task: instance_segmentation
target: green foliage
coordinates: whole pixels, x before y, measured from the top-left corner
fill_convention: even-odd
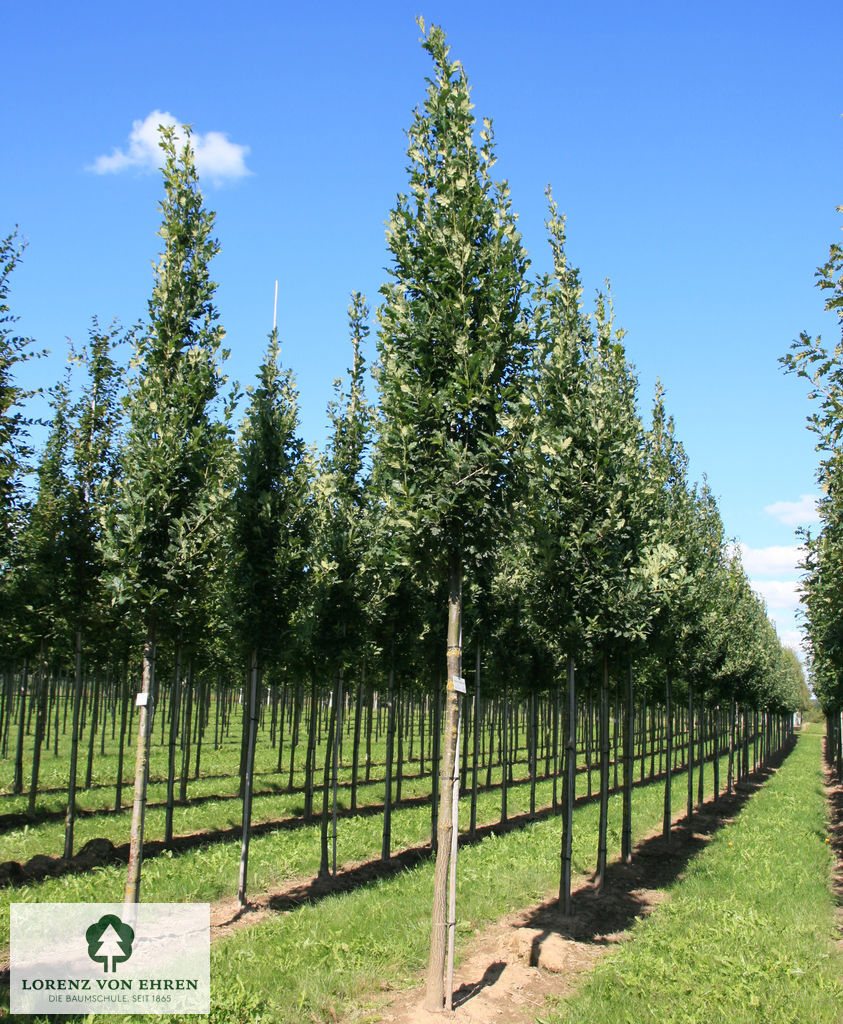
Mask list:
[[[843,575],[840,570],[843,547],[843,449],[840,444],[843,433],[843,246],[835,242],[830,248],[828,260],[816,271],[817,285],[826,295],[825,312],[836,312],[841,339],[831,348],[804,332],[780,361],[786,370],[808,381],[810,386],[809,397],[819,403],[819,410],[808,417],[808,426],[817,436],[816,448],[823,455],[817,477],[824,493],[818,507],[822,527],[818,536],[806,531],[802,535],[805,547],[803,601],[806,608],[807,630],[812,654],[815,691],[824,710],[839,709],[843,703]]]
[[[149,627],[195,623],[202,602],[203,584],[212,561],[231,450],[228,423],[232,409],[227,405],[221,422],[211,417],[224,381],[219,368],[222,332],[213,303],[214,285],[207,266],[220,247],[212,235],[214,215],[203,207],[188,130],[183,150],[177,153],[173,129],[162,129],[165,197],[161,203],[163,251],[156,267],[147,329],[135,337],[134,372],[127,395],[128,430],[120,456],[122,471],[108,515],[103,545],[110,568],[109,580],[114,599],[139,614]]]
[[[21,508],[21,479],[28,467],[28,461],[32,452],[27,440],[27,429],[33,422],[22,410],[23,403],[38,392],[33,389],[24,389],[14,379],[15,366],[45,353],[32,351],[33,339],[16,335],[13,327],[19,318],[12,314],[9,302],[10,277],[21,260],[25,246],[14,231],[0,241],[0,513],[3,517],[0,528],[0,570],[8,556],[7,545],[12,538],[16,512]]]
[[[0,602],[4,637],[10,638],[16,629],[11,620],[14,605],[18,600],[13,593],[16,581],[12,563],[19,559],[15,549],[27,508],[23,480],[30,467],[32,452],[28,438],[28,430],[33,421],[24,411],[24,403],[36,394],[36,389],[25,389],[15,380],[16,366],[44,353],[34,351],[32,339],[15,334],[15,325],[18,319],[12,312],[9,303],[11,276],[21,259],[25,247],[14,231],[0,241]],[[3,652],[4,656],[12,655],[10,650]]]
[[[116,349],[134,336],[132,331],[124,333],[116,322],[103,331],[94,317],[87,345],[78,352],[71,349],[71,359],[87,369],[87,381],[80,397],[74,406],[70,443],[70,476],[67,500],[71,509],[67,525],[69,562],[68,599],[74,626],[87,629],[98,624],[100,630],[97,639],[107,650],[113,648],[115,623],[103,634],[102,626],[107,622],[107,594],[105,588],[102,549],[102,522],[114,497],[115,483],[120,473],[117,448],[122,416],[120,397],[123,371],[115,358]]]
[[[53,388],[50,398],[53,415],[46,442],[38,464],[36,497],[19,538],[18,564],[15,568],[15,599],[20,612],[19,627],[27,644],[34,645],[43,639],[57,640],[65,633],[69,611],[69,526],[73,511],[70,482],[67,473],[71,427],[69,413],[69,394],[67,381],[63,380]]]
[[[423,107],[416,110],[409,132],[409,194],[400,194],[390,217],[387,234],[393,281],[383,286],[376,377],[381,403],[376,465],[382,480],[378,489],[386,515],[407,544],[394,543],[397,557],[411,557],[417,564],[447,566],[451,555],[458,552],[468,565],[481,561],[505,526],[514,437],[506,428],[519,405],[528,346],[521,303],[527,261],[510,207],[508,186],[490,178],[495,159],[491,123],[484,120],[477,149],[466,74],[459,62],[451,61],[443,30],[433,25],[422,41],[435,66]]]
[[[305,447],[298,434],[298,400],[292,372],[280,369],[280,349],[277,332],[274,328],[260,369],[258,386],[251,391],[250,404],[241,427],[238,451],[238,473],[232,501],[233,601],[242,655],[256,648],[261,664],[289,653],[294,633],[290,626],[303,592],[312,519],[309,494],[310,474]]]
[[[371,512],[368,456],[373,432],[374,412],[365,397],[366,365],[362,347],[369,332],[367,321],[369,312],[364,295],[354,292],[348,310],[352,358],[345,392],[341,380],[335,380],[335,397],[328,407],[330,434],[326,449],[322,456],[315,485],[316,533],[314,549],[313,610],[316,654],[332,665],[345,662],[362,645],[368,600],[364,581],[366,552],[370,541]]]

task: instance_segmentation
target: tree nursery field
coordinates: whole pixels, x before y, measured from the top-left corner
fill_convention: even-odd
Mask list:
[[[442,29],[419,21],[432,74],[408,129],[408,179],[388,215],[388,275],[376,314],[376,359],[366,367],[370,306],[357,291],[349,303],[350,367],[328,409],[329,437],[319,452],[300,439],[298,395],[273,324],[263,361],[244,396],[229,383],[210,267],[220,248],[199,184],[189,128],[162,127],[161,255],[154,267],[147,321],[129,330],[93,321],[87,346],[72,350],[73,371],[51,386],[44,444],[34,450],[28,391],[15,380],[16,365],[36,355],[33,339],[17,336],[10,287],[24,250],[15,231],[0,242],[0,939],[4,990],[9,993],[13,904],[113,903],[136,915],[145,904],[211,904],[211,1019],[215,1021],[420,1021],[439,1019],[557,1022],[840,1021],[841,982],[830,881],[834,846],[821,772],[843,779],[837,539],[840,357],[804,335],[781,361],[819,397],[820,531],[804,538],[806,623],[812,688],[828,727],[823,768],[820,727],[799,728],[813,701],[797,653],[783,647],[727,533],[708,483],[694,484],[660,386],[645,417],[608,290],[587,311],[566,247],[565,221],[548,187],[546,227],[554,270],[532,277],[506,182],[496,180],[492,122],[475,123],[465,69],[451,57]],[[86,942],[108,972],[131,955],[131,929],[103,939],[107,918]],[[843,314],[840,246],[817,273],[830,309]]]

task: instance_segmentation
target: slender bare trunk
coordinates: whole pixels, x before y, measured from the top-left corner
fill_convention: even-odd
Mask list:
[[[671,844],[672,832],[672,815],[671,796],[673,761],[673,731],[672,686],[669,671],[666,671],[665,689],[666,693],[665,720],[665,745],[666,749],[665,766],[665,780],[663,830],[663,837],[667,843]]]
[[[597,870],[596,875],[596,891],[600,893],[605,879],[607,852],[607,832],[609,781],[610,740],[609,731],[609,696],[608,657],[604,652],[600,691],[600,741],[601,749],[600,772],[600,805]]]
[[[142,688],[139,698],[140,708],[137,743],[133,808],[127,878],[124,895],[124,903],[138,903],[140,899],[141,872],[143,853],[143,840],[149,765],[150,744],[152,736],[155,690],[155,664],[156,642],[154,629],[150,629],[144,646]]]
[[[394,640],[390,649],[390,662],[388,674],[387,709],[386,753],[384,793],[384,812],[383,819],[381,861],[387,861],[391,853],[392,782],[394,737],[395,727],[394,690]]]
[[[445,1001],[445,977],[447,946],[446,909],[449,877],[452,853],[452,832],[455,827],[452,790],[457,752],[458,695],[453,680],[461,675],[462,566],[458,555],[454,553],[450,557],[447,650],[446,660],[447,674],[445,716],[439,795],[439,805],[430,951],[424,1005],[428,1011],[442,1011]]]
[[[23,750],[26,721],[28,667],[27,660],[24,660],[22,676],[19,690],[18,711],[18,726],[15,759],[15,766],[13,784],[13,794],[18,795],[23,792]]]
[[[479,635],[476,642],[475,677],[473,732],[473,758],[470,815],[470,835],[473,840],[476,835],[478,780],[480,753],[480,741],[482,726],[480,695],[481,667],[481,646]]]
[[[573,656],[568,656],[568,704],[563,801],[562,867],[560,885],[559,905],[564,914],[569,915],[571,911],[572,837],[573,813],[576,788],[576,713],[575,668]]]
[[[257,718],[257,696],[260,673],[257,648],[253,648],[251,656],[249,696],[248,703],[248,732],[243,801],[242,832],[238,890],[238,900],[241,907],[246,905],[246,890],[251,819],[255,741]]]
[[[123,670],[121,679],[120,700],[121,707],[117,772],[115,798],[115,810],[120,812],[122,805],[123,767],[124,761],[124,747],[127,727],[128,707],[128,664],[124,661]]]
[[[173,816],[175,788],[176,744],[179,729],[182,694],[181,667],[181,642],[176,644],[174,676],[171,689],[167,787],[165,817],[165,845],[170,846],[173,835]]]
[[[630,863],[632,858],[632,825],[631,814],[633,771],[634,715],[633,692],[633,668],[630,662],[627,677],[625,711],[625,720],[623,734],[623,797],[621,858],[624,863]]]
[[[338,669],[336,701],[337,706],[335,724],[332,775],[332,874],[336,876],[337,848],[337,814],[338,792],[338,770],[341,753],[341,744],[340,739],[342,731],[344,700],[343,692],[344,674],[343,666]]]
[[[689,682],[688,707],[687,768],[688,773],[687,782],[687,816],[690,821],[692,819],[694,807],[694,740],[695,736],[694,729],[694,711],[693,686]]]
[[[330,799],[330,772],[333,759],[334,747],[334,738],[337,722],[337,700],[339,688],[339,668],[335,673],[335,681],[332,695],[326,740],[323,774],[322,801],[322,809],[320,831],[320,837],[321,851],[320,866],[318,874],[320,878],[327,878],[329,874],[328,841],[328,826]]]

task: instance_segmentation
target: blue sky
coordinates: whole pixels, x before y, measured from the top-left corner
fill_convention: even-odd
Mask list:
[[[157,249],[159,176],[144,164],[146,130],[162,111],[191,124],[207,150],[202,176],[207,205],[216,211],[221,253],[214,263],[218,305],[232,355],[228,371],[245,385],[254,378],[271,327],[274,281],[279,280],[278,323],[285,361],[297,372],[305,439],[322,441],[333,379],[349,364],[346,311],[351,290],[363,290],[374,309],[387,264],[383,222],[406,180],[405,131],[423,95],[430,61],[419,45],[415,14],[442,25],[470,80],[476,115],[495,121],[499,176],[507,178],[534,272],[547,269],[544,187],[549,183],[568,220],[569,257],[581,270],[588,299],[608,276],[646,410],[659,377],[697,480],[705,473],[719,501],[727,532],[743,545],[745,562],[785,640],[794,644],[795,523],[808,524],[816,464],[804,386],[782,374],[777,361],[801,330],[834,336],[812,276],[840,231],[843,104],[839,56],[843,11],[838,2],[638,3],[369,2],[342,4],[152,2],[66,5],[49,0],[4,11],[5,101],[0,116],[6,158],[0,163],[0,233],[18,224],[30,247],[12,282],[11,302],[22,330],[52,352],[30,372],[46,385],[62,373],[66,335],[83,342],[93,315],[129,324],[145,314]]]

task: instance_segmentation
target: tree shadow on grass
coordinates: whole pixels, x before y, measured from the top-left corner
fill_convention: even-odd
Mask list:
[[[831,889],[837,905],[837,923],[842,935],[837,942],[843,946],[843,781],[838,778],[835,768],[826,758],[827,736],[823,741],[823,751],[826,794],[829,813],[828,838],[835,858],[835,862],[831,878]]]
[[[795,745],[794,737],[764,765],[738,783],[734,792],[710,800],[694,812],[690,820],[684,817],[674,824],[670,844],[659,833],[636,844],[631,862],[626,865],[619,860],[608,865],[602,890],[599,894],[593,884],[585,884],[572,894],[571,915],[564,915],[555,899],[542,904],[524,919],[524,927],[537,930],[531,941],[530,960],[531,965],[542,965],[544,945],[554,939],[596,946],[613,945],[641,917],[649,913],[654,903],[653,891],[666,889],[680,878],[692,858],[702,851],[721,828],[735,819],[746,804],[770,776],[780,767]]]

